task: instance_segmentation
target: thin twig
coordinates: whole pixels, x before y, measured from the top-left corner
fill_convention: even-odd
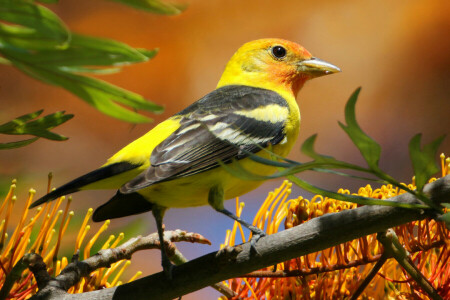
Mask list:
[[[115,248],[101,250],[96,254],[82,261],[73,261],[65,268],[61,272],[55,279],[59,283],[61,288],[66,291],[71,287],[78,283],[81,278],[87,276],[93,271],[99,268],[107,267],[116,262],[125,259],[130,259],[135,252],[146,249],[159,249],[160,245],[157,233],[153,233],[144,237],[139,236],[131,239],[119,246]],[[179,252],[175,251],[176,247],[170,244],[176,242],[186,242],[206,244],[210,244],[210,242],[202,236],[196,233],[191,233],[180,230],[175,230],[173,231],[166,231],[164,234],[165,240],[170,242],[168,255],[171,258],[175,260]]]
[[[271,270],[261,270],[255,271],[238,277],[241,278],[279,278],[296,277],[319,274],[329,272],[351,268],[376,262],[382,258],[382,254],[378,254],[368,257],[366,257],[343,264],[337,264],[329,266],[314,267],[307,270],[279,270],[274,272]],[[411,253],[415,253],[421,251],[427,251],[431,249],[441,247],[445,244],[445,240],[439,240],[427,245],[414,245],[412,248]]]
[[[384,250],[388,255],[393,257],[414,280],[428,295],[431,299],[436,300],[442,300],[442,298],[434,288],[430,282],[426,279],[420,271],[411,260],[407,252],[402,246],[398,240],[397,236],[393,230],[389,229],[386,233],[380,233],[376,238],[383,244]]]
[[[346,264],[337,264],[330,266],[313,267],[308,270],[279,270],[274,272],[270,270],[266,271],[255,271],[238,277],[247,278],[275,278],[296,277],[303,276],[312,275],[341,270],[371,263],[376,262],[381,258],[382,254],[378,254],[369,258],[369,257],[362,259],[353,261]]]
[[[14,285],[14,283],[20,279],[22,272],[29,266],[25,263],[24,263],[23,259],[20,259],[14,266],[9,274],[7,274],[6,278],[0,291],[0,300],[3,300],[7,298],[11,290]]]

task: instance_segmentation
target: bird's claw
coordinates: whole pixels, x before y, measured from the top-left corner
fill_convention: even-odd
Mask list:
[[[261,238],[267,235],[264,231],[256,227],[252,226],[249,229],[252,231],[253,235],[250,241],[251,249],[251,253],[255,253],[256,255],[260,255],[259,254],[256,248],[256,244],[260,238]],[[272,272],[276,272],[277,268],[277,264],[274,264]]]
[[[267,235],[264,231],[257,227],[253,226],[249,226],[249,228],[251,231],[253,235],[253,237],[259,236],[258,239]]]
[[[249,228],[252,232],[252,237],[250,241],[251,249],[251,253],[255,253],[257,255],[259,254],[256,248],[256,243],[257,243],[259,239],[267,235],[264,231],[256,227],[252,226]]]

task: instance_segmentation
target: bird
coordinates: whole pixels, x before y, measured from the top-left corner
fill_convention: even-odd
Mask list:
[[[317,58],[297,43],[282,39],[268,38],[248,42],[239,48],[227,63],[216,88],[178,113],[157,125],[152,129],[120,150],[106,161],[104,165],[59,187],[32,203],[29,207],[32,208],[65,195],[84,190],[99,189],[113,189],[118,191],[111,199],[96,209],[93,215],[93,221],[97,222],[151,211],[155,219],[160,243],[163,270],[170,279],[173,266],[168,257],[164,246],[163,217],[168,208],[176,207],[180,208],[207,205],[247,227],[252,233],[252,247],[266,233],[233,214],[224,207],[224,200],[240,196],[258,187],[263,181],[249,181],[238,178],[229,173],[224,166],[237,164],[260,175],[269,175],[277,171],[274,167],[261,164],[251,159],[252,154],[270,159],[271,153],[262,149],[268,149],[279,156],[287,156],[299,135],[300,111],[296,99],[298,92],[308,80],[341,71],[337,66]]]

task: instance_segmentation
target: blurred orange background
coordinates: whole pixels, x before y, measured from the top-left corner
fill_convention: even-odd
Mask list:
[[[164,113],[154,117],[155,123],[135,126],[107,117],[66,91],[37,81],[8,66],[0,66],[0,123],[45,107],[45,114],[63,110],[76,115],[71,121],[54,130],[71,138],[63,143],[41,139],[25,148],[0,152],[0,175],[2,180],[18,179],[18,195],[25,195],[29,187],[37,188],[37,197],[45,193],[47,173],[52,171],[54,175],[53,185],[58,186],[103,164],[105,160],[126,144],[145,133],[157,123],[177,112],[215,88],[226,63],[238,47],[248,41],[260,38],[277,37],[299,42],[315,56],[339,66],[343,73],[313,80],[305,85],[298,98],[302,116],[301,135],[289,158],[306,161],[299,149],[302,141],[314,133],[319,133],[317,151],[348,161],[364,163],[359,154],[336,122],[344,119],[344,106],[351,93],[359,86],[363,88],[357,106],[357,117],[363,129],[382,145],[381,168],[401,181],[410,182],[412,174],[407,147],[410,138],[416,133],[423,132],[423,141],[428,142],[449,131],[450,119],[450,2],[446,0],[424,1],[414,0],[392,1],[312,1],[220,0],[214,1],[178,0],[189,5],[187,11],[177,16],[159,16],[135,10],[117,3],[105,1],[67,0],[49,6],[74,32],[119,40],[135,47],[160,49],[159,55],[147,63],[127,67],[120,73],[99,78],[138,93],[166,107]],[[218,249],[232,222],[207,207],[184,209],[172,209],[166,214],[165,222],[168,229],[178,228],[201,233],[212,241],[212,246],[196,245],[179,245],[182,252],[190,259]],[[87,207],[97,207],[112,196],[112,191],[76,193],[72,209],[83,215]],[[132,270],[142,270],[146,276],[160,269],[159,251],[145,251],[133,257]],[[240,198],[247,204],[243,216],[251,221],[265,194],[281,181],[264,184],[258,190]],[[332,189],[343,187],[354,189],[367,183],[313,174],[300,175],[316,184]],[[119,228],[125,222],[139,218],[146,220],[141,235],[156,230],[150,213],[111,222],[112,228]],[[215,299],[220,294],[208,288],[182,299]],[[446,138],[439,151],[450,155],[450,137]],[[294,188],[292,196],[307,195],[302,191]],[[234,202],[228,202],[228,207],[234,210]]]

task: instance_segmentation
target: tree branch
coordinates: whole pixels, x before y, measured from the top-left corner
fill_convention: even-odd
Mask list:
[[[358,208],[324,215],[292,228],[260,239],[256,244],[257,256],[250,251],[250,242],[208,254],[184,264],[177,266],[173,269],[173,278],[170,282],[162,272],[116,287],[82,294],[66,295],[48,293],[47,287],[37,293],[32,299],[148,299],[150,294],[152,299],[173,299],[229,278],[238,277],[250,272],[304,255],[322,250],[367,235],[387,230],[389,228],[435,215],[432,211],[405,209],[383,206],[364,206]],[[450,175],[426,185],[424,191],[434,203],[450,202]],[[421,203],[410,194],[406,193],[392,198],[392,200],[410,203]]]

